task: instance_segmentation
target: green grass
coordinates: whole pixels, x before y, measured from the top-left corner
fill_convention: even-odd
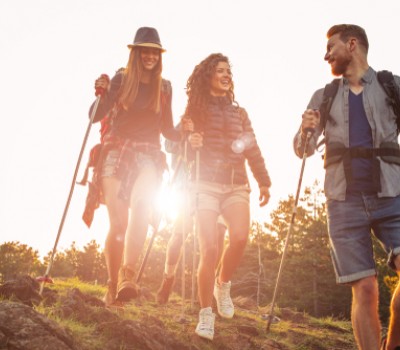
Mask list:
[[[74,339],[79,339],[79,344],[83,349],[92,350],[99,350],[104,349],[104,343],[107,339],[95,331],[96,325],[95,324],[89,325],[84,325],[69,318],[65,319],[57,318],[54,320],[60,325],[68,330],[72,335]]]
[[[229,320],[223,319],[217,316],[215,325],[216,335],[213,342],[202,340],[193,334],[197,323],[199,306],[196,302],[192,309],[188,299],[183,310],[180,297],[173,294],[168,304],[164,306],[158,305],[155,301],[138,299],[128,304],[122,309],[114,311],[120,320],[135,320],[147,327],[159,326],[167,332],[169,338],[178,340],[187,345],[194,343],[197,348],[204,350],[236,349],[251,342],[251,346],[246,349],[270,348],[269,341],[284,350],[310,350],[355,350],[354,341],[350,322],[346,320],[338,320],[331,317],[315,318],[294,310],[276,308],[276,314],[282,321],[271,325],[270,332],[266,331],[267,321],[262,319],[261,315],[269,312],[262,308],[248,310],[237,306],[235,318]],[[84,350],[101,350],[109,340],[118,343],[119,339],[113,339],[114,334],[102,331],[99,335],[97,324],[92,321],[77,322],[75,315],[67,317],[58,316],[62,301],[50,306],[39,305],[35,307],[37,311],[51,318],[63,327],[67,328],[79,345]],[[57,291],[59,296],[66,296],[71,289],[77,288],[84,294],[99,298],[103,296],[106,290],[105,286],[83,283],[79,279],[56,280],[49,288]],[[124,344],[121,340],[120,350],[130,349],[129,344]],[[95,314],[105,310],[95,306],[91,311]],[[258,334],[247,335],[246,331],[254,332],[255,329]],[[185,316],[185,322],[180,322],[181,316]],[[248,330],[243,330],[243,326],[247,326]]]
[[[94,297],[102,298],[106,291],[106,287],[102,285],[97,285],[86,283],[81,281],[77,278],[71,278],[67,279],[55,279],[53,284],[49,284],[48,287],[60,293],[61,294],[65,294],[66,291],[74,288],[78,288],[82,293],[87,294]]]

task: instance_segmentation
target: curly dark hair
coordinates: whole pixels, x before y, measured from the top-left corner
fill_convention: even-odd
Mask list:
[[[211,96],[210,91],[210,86],[212,77],[219,62],[226,62],[231,67],[228,57],[225,56],[220,53],[213,53],[206,58],[197,65],[196,66],[187,81],[186,88],[188,99],[185,111],[184,117],[190,118],[199,126],[203,124],[205,111]],[[234,97],[234,85],[232,80],[228,95],[232,102],[235,102]]]

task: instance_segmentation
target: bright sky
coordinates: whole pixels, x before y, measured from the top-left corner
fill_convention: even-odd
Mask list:
[[[366,28],[370,43],[369,64],[376,69],[387,69],[399,73],[400,48],[398,41],[399,0],[339,0],[335,1],[305,0],[268,1],[264,0],[158,0],[135,1],[131,0],[2,0],[0,4],[0,85],[2,130],[0,140],[1,163],[0,178],[0,244],[6,241],[18,241],[37,249],[43,255],[52,250],[66,203],[79,153],[88,124],[88,109],[94,98],[94,81],[102,72],[112,76],[117,69],[126,65],[129,53],[126,45],[131,43],[138,26],[152,26],[158,29],[163,46],[168,50],[163,57],[165,78],[173,84],[173,109],[175,121],[179,119],[186,103],[185,84],[195,65],[211,53],[220,52],[230,57],[233,68],[236,99],[249,113],[273,183],[271,201],[267,208],[261,210],[257,207],[258,189],[252,180],[252,207],[254,218],[265,222],[280,200],[296,192],[301,162],[292,152],[292,138],[300,123],[300,117],[314,91],[332,79],[329,66],[323,59],[326,45],[326,30],[335,23],[354,23]],[[105,207],[97,210],[92,228],[87,230],[81,218],[88,187],[76,186],[57,250],[67,249],[74,240],[80,248],[93,239],[103,245],[108,225]],[[310,186],[315,179],[323,181],[322,159],[316,156],[306,162],[303,186]],[[82,175],[89,150],[99,139],[98,126],[94,124],[77,179]]]

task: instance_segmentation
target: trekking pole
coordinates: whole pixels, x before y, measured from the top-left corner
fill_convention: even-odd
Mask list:
[[[162,216],[160,213],[159,216],[157,224],[153,226],[153,233],[148,245],[146,252],[141,264],[136,281],[137,284],[139,284],[141,278],[143,273],[153,244],[156,236],[157,236],[158,233],[161,225]]]
[[[185,313],[185,304],[186,282],[185,270],[186,264],[186,234],[188,215],[188,202],[188,185],[187,187],[188,179],[188,162],[187,155],[188,141],[188,137],[185,137],[183,152],[183,158],[182,160],[184,168],[183,191],[184,201],[183,199],[182,222],[182,246],[181,269],[181,289],[182,307],[180,319],[181,324],[186,322]]]
[[[199,181],[200,159],[200,153],[199,149],[196,150],[195,171],[195,188],[196,192],[195,205],[196,210],[195,215],[195,228],[193,231],[193,247],[192,270],[192,284],[191,305],[192,309],[194,305],[195,294],[196,290],[196,282],[197,252],[197,246],[196,242],[198,234],[198,208],[199,186]]]
[[[44,276],[38,278],[41,282],[39,294],[42,295],[45,283],[51,281],[49,276],[53,263],[58,243],[63,227],[67,214],[73,193],[80,164],[93,122],[101,97],[104,92],[104,88],[96,88],[95,94],[97,98],[96,98],[91,114],[89,122],[80,151],[72,181],[69,194],[60,223],[56,239],[53,248],[47,269]]]
[[[139,283],[145,268],[151,249],[154,242],[155,238],[159,232],[161,224],[162,218],[162,216],[159,212],[159,217],[157,223],[154,227],[153,233],[148,245],[147,248],[146,252],[140,267],[136,281],[136,283]],[[173,184],[175,182],[177,175],[178,172],[182,162],[181,158],[179,158],[178,161],[174,174],[171,181],[170,180],[170,184]]]
[[[270,326],[274,317],[274,308],[278,289],[280,281],[283,268],[284,261],[286,254],[289,240],[295,219],[300,191],[305,164],[307,156],[307,149],[313,130],[307,130],[306,139],[304,145],[304,149],[302,159],[302,164],[298,184],[296,195],[292,210],[292,214],[290,223],[283,251],[281,260],[274,292],[272,301],[271,306],[270,314],[268,317],[267,329],[266,327],[267,333],[270,329]]]
[[[259,309],[260,304],[261,284],[261,278],[263,271],[263,267],[261,253],[261,234],[260,229],[257,234],[257,238],[258,254],[258,259],[259,269],[257,285],[257,309]]]

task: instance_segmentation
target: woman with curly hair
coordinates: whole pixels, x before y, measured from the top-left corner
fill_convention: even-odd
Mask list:
[[[156,28],[143,27],[138,29],[132,45],[128,45],[130,52],[129,60],[125,69],[118,71],[111,81],[103,75],[96,80],[95,89],[102,88],[105,92],[101,98],[93,122],[101,121],[106,115],[111,115],[111,127],[104,139],[98,174],[103,199],[108,211],[110,226],[105,245],[105,255],[108,273],[108,290],[104,298],[105,305],[112,305],[117,301],[124,302],[136,297],[139,291],[135,277],[136,265],[145,240],[154,198],[161,180],[162,173],[166,168],[165,154],[161,151],[160,134],[174,141],[179,141],[181,137],[180,132],[174,129],[171,107],[171,87],[169,81],[162,79],[162,55],[163,49]]]
[[[190,146],[199,153],[195,184],[192,191],[197,216],[200,257],[198,273],[198,291],[200,306],[199,321],[195,332],[201,337],[213,340],[215,316],[211,310],[213,295],[216,300],[218,314],[224,318],[233,318],[234,308],[230,295],[231,279],[239,264],[245,250],[250,228],[250,189],[246,169],[247,162],[259,186],[259,206],[267,205],[270,196],[269,189],[271,182],[252,127],[246,111],[238,105],[235,100],[230,61],[226,56],[216,53],[209,56],[196,66],[187,83],[187,91],[188,99],[185,116],[194,123],[194,131],[189,138]],[[227,224],[229,232],[229,243],[224,251],[218,276],[214,276],[217,256],[217,232],[216,228],[217,218],[221,214]]]

